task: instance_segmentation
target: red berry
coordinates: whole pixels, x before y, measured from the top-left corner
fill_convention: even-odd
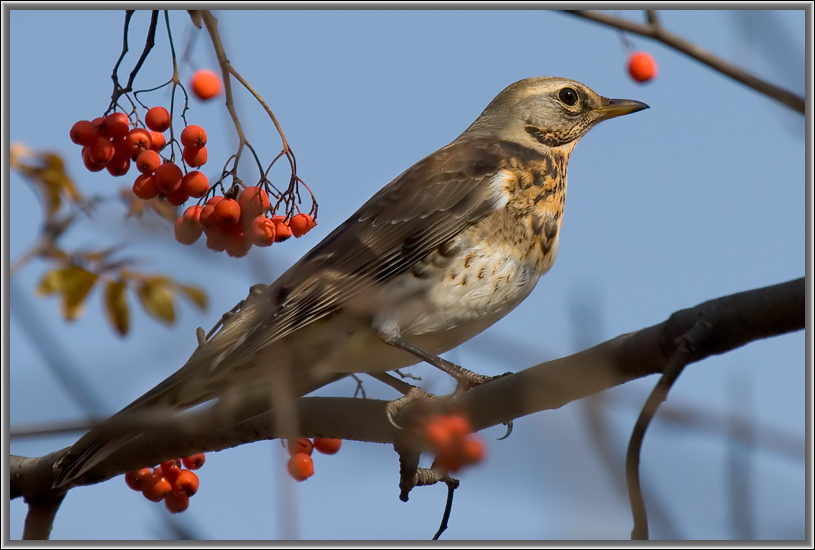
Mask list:
[[[182,187],[190,197],[199,198],[205,196],[209,189],[209,180],[204,174],[198,171],[189,171],[182,179]]]
[[[291,456],[287,464],[288,471],[293,478],[298,481],[303,481],[314,474],[314,468],[312,459],[309,455],[302,453],[298,453],[292,456]]]
[[[170,113],[163,107],[157,106],[149,109],[145,116],[145,125],[151,130],[158,132],[164,132],[170,127],[171,123]]]
[[[161,157],[155,150],[148,150],[146,151],[142,151],[137,157],[136,162],[136,166],[139,171],[144,174],[152,174],[161,164]]]
[[[275,242],[281,242],[286,240],[292,236],[292,232],[290,227],[281,219],[274,219],[277,218],[284,218],[281,216],[274,216],[273,220],[275,224],[275,231],[276,233]]]
[[[164,200],[168,203],[175,206],[179,206],[183,204],[190,198],[188,193],[185,190],[181,184],[178,188],[165,195]]]
[[[139,198],[143,200],[149,200],[157,196],[158,192],[153,175],[149,174],[142,174],[136,178],[133,187],[134,194]]]
[[[131,155],[136,155],[151,148],[152,144],[151,135],[149,131],[142,128],[136,128],[129,131],[125,138],[125,142],[126,148]]]
[[[242,257],[246,255],[251,248],[252,244],[245,232],[236,226],[229,228],[224,228],[226,233],[225,250],[230,257]]]
[[[217,220],[222,226],[227,227],[235,226],[240,218],[241,210],[238,202],[233,199],[226,198],[218,202],[215,208],[215,216]]]
[[[70,138],[73,143],[84,146],[89,146],[95,141],[98,136],[98,129],[89,121],[83,120],[75,123],[70,130]]]
[[[262,188],[258,186],[249,186],[242,191],[238,199],[242,214],[246,219],[250,221],[266,212],[270,206],[270,201],[267,192]]]
[[[165,162],[155,169],[154,176],[156,186],[160,193],[166,195],[174,191],[180,187],[183,175],[182,170],[175,164],[171,162]]]
[[[124,113],[116,112],[105,117],[102,125],[100,129],[100,134],[105,135],[115,140],[123,139],[127,134],[130,127],[130,120]]]
[[[180,141],[184,148],[200,148],[207,144],[207,135],[205,131],[201,126],[195,125],[189,125],[181,132]]]
[[[248,237],[255,246],[266,247],[275,242],[275,237],[276,235],[274,222],[265,216],[258,216],[253,219],[247,231]]]
[[[130,168],[131,162],[129,158],[119,158],[115,155],[114,157],[105,167],[110,174],[117,177],[126,175]]]
[[[426,426],[424,430],[424,435],[430,445],[437,451],[446,448],[451,445],[454,439],[448,428],[443,423],[430,421]]]
[[[154,502],[160,502],[172,489],[170,482],[162,475],[160,469],[156,469],[153,474],[151,480],[146,481],[143,487],[142,492],[145,498]]]
[[[191,82],[191,87],[194,94],[201,100],[208,100],[218,95],[221,91],[221,79],[214,71],[203,69],[195,72],[192,77]]]
[[[163,477],[167,479],[170,483],[172,485],[178,477],[182,470],[180,466],[176,460],[164,461],[157,469],[161,472]]]
[[[203,229],[198,221],[194,221],[186,219],[186,212],[185,215],[177,219],[174,225],[174,233],[176,241],[182,244],[188,245],[192,245],[199,239],[203,232]]]
[[[341,446],[342,441],[341,439],[327,438],[315,438],[313,444],[314,442],[314,448],[321,453],[331,455],[336,454],[339,450]]]
[[[649,53],[640,51],[632,54],[629,59],[628,69],[631,76],[634,80],[641,83],[653,79],[657,74],[657,65],[655,59]]]
[[[158,152],[162,150],[166,145],[166,139],[164,135],[160,132],[154,131],[150,132],[151,141],[151,145],[150,149]]]
[[[171,491],[165,495],[164,499],[166,508],[172,513],[179,513],[185,511],[189,506],[190,497],[184,493],[179,493]]]
[[[292,456],[298,453],[302,453],[311,456],[314,446],[312,442],[309,438],[301,437],[301,438],[288,439],[288,451],[291,457]]]
[[[483,458],[485,454],[485,447],[481,439],[473,435],[469,435],[461,444],[461,454],[464,464],[474,464],[480,462]]]
[[[183,466],[190,470],[196,470],[201,468],[205,462],[205,453],[199,453],[188,457],[182,458],[182,462]],[[197,209],[198,214],[200,217],[200,209],[202,208],[199,204],[189,208],[184,214],[185,218],[192,209]],[[195,216],[192,213],[191,216]]]
[[[104,165],[97,164],[91,159],[89,151],[90,147],[83,147],[82,152],[82,158],[84,166],[91,172],[98,172],[104,169]]]
[[[197,167],[201,166],[207,162],[208,152],[206,147],[202,147],[200,148],[185,148],[182,153],[182,158],[187,165],[191,167]]]
[[[194,495],[198,491],[199,485],[199,479],[196,474],[189,470],[181,470],[173,483],[173,492],[178,493],[183,493],[190,497]]]
[[[88,155],[90,159],[94,164],[104,166],[112,159],[115,153],[115,148],[112,142],[107,138],[100,136],[88,147]]]
[[[143,468],[138,470],[129,472],[125,475],[125,482],[130,488],[136,491],[142,491],[145,482],[152,479],[152,471],[148,468]]]
[[[313,218],[310,214],[301,213],[292,217],[289,223],[289,228],[290,226],[293,235],[298,238],[300,237],[317,225]]]

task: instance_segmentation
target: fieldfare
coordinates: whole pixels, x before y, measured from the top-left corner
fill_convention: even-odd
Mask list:
[[[167,417],[208,401],[223,401],[285,384],[291,396],[301,396],[350,373],[382,373],[426,361],[457,375],[457,370],[437,356],[464,342],[498,321],[526,298],[557,257],[567,184],[567,162],[578,140],[598,122],[648,108],[643,102],[604,98],[582,84],[565,78],[539,77],[518,81],[501,92],[457,139],[423,159],[394,179],[273,283],[254,287],[235,315],[226,317],[216,333],[200,344],[183,367],[109,420],[108,424],[137,413],[164,411]],[[102,427],[88,432],[57,463],[57,486],[70,482],[140,435],[139,430],[124,430],[113,435]]]

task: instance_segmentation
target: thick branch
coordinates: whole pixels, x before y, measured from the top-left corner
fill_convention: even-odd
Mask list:
[[[479,430],[543,410],[558,408],[572,401],[632,380],[663,371],[676,347],[675,339],[686,333],[701,314],[712,322],[711,337],[704,348],[695,350],[694,361],[732,350],[753,341],[803,329],[805,325],[805,280],[801,279],[720,298],[675,313],[663,323],[621,336],[574,355],[536,365],[521,372],[495,380],[472,389],[456,399],[455,405],[470,415],[474,427]],[[186,414],[158,427],[145,417],[143,424],[150,432],[112,455],[73,484],[80,485],[96,483],[144,466],[197,452],[216,451],[254,441],[284,436],[276,426],[274,413],[270,410],[268,393],[259,389],[257,397],[242,400],[240,410],[220,411],[207,410]],[[298,400],[296,408],[301,435],[311,437],[321,436],[392,444],[397,436],[385,413],[386,401],[354,398],[306,397]],[[28,459],[14,458],[11,464],[11,498],[22,496],[28,500],[59,497],[50,487],[54,474],[50,468],[61,451],[43,457]],[[396,423],[406,427],[415,407],[408,405],[400,413]],[[433,406],[443,407],[451,404],[449,397],[433,400]]]

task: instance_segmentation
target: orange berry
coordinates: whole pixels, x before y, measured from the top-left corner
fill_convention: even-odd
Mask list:
[[[158,132],[163,132],[170,128],[171,122],[170,113],[163,107],[157,106],[149,109],[145,116],[145,125],[151,130]]]
[[[215,205],[215,216],[217,220],[222,226],[227,227],[235,226],[240,218],[241,210],[238,202],[233,199],[224,198]]]
[[[187,165],[191,167],[197,167],[201,166],[207,162],[208,152],[206,147],[202,147],[200,148],[185,148],[182,153],[182,158]]]
[[[134,194],[139,198],[143,200],[149,200],[157,196],[158,192],[153,175],[149,174],[142,174],[136,178],[133,187]]]
[[[125,482],[130,488],[136,491],[142,491],[145,482],[152,479],[152,471],[148,468],[143,468],[141,469],[129,472],[125,476]]]
[[[89,147],[85,146],[82,150],[82,158],[84,166],[91,172],[98,172],[104,169],[104,165],[96,164],[91,158],[89,152]]]
[[[73,143],[84,146],[89,146],[99,137],[97,128],[89,121],[85,120],[82,120],[75,123],[70,130],[70,138]]]
[[[164,499],[166,508],[172,513],[179,513],[185,511],[189,506],[190,497],[184,493],[179,493],[171,491],[165,495]]]
[[[142,491],[144,497],[153,502],[160,502],[172,489],[170,482],[160,473],[161,469],[156,469],[153,474],[151,480],[145,482]]]
[[[136,157],[136,167],[142,174],[152,174],[161,164],[161,157],[155,150],[148,150],[147,151],[143,151]]]
[[[115,140],[122,139],[126,136],[130,127],[130,121],[127,115],[120,112],[116,112],[106,116],[99,130],[100,134],[111,138]]]
[[[429,422],[425,428],[424,435],[428,442],[434,449],[438,450],[446,448],[453,442],[453,437],[448,428],[443,423],[437,422]]]
[[[190,198],[188,193],[185,190],[181,184],[177,189],[168,193],[164,196],[164,200],[171,205],[178,206],[182,205]]]
[[[255,246],[266,247],[274,243],[276,235],[274,222],[265,216],[258,216],[253,219],[247,230],[248,237]]]
[[[130,158],[117,158],[116,154],[113,159],[109,163],[104,166],[110,174],[117,177],[126,175],[130,168],[131,162]]]
[[[287,445],[289,454],[292,456],[298,453],[302,453],[311,456],[314,446],[312,442],[309,438],[301,437],[301,438],[288,439]]]
[[[203,229],[197,221],[192,221],[185,219],[185,215],[177,219],[174,225],[174,235],[177,242],[187,245],[192,245],[200,238],[203,232]]]
[[[160,193],[166,195],[174,191],[180,187],[183,175],[181,169],[175,164],[171,162],[165,162],[155,169],[154,176],[156,186]]]
[[[471,433],[472,433],[472,426],[467,418],[460,414],[450,414],[444,416],[442,421],[450,433],[455,438],[462,438]]]
[[[289,223],[289,228],[290,226],[293,235],[298,238],[300,237],[317,225],[313,218],[310,214],[301,213],[292,217]]]
[[[158,152],[162,150],[166,145],[166,139],[163,133],[155,131],[150,131],[151,143],[150,149]]]
[[[128,132],[125,138],[125,146],[130,155],[136,155],[151,148],[152,144],[151,135],[149,131],[142,128],[135,128]]]
[[[97,165],[104,166],[112,159],[115,153],[115,148],[112,142],[106,137],[99,136],[88,148],[88,156],[91,162]]]
[[[462,459],[465,464],[474,464],[479,462],[484,458],[485,452],[485,446],[479,437],[471,435],[464,439],[464,440],[461,444],[461,453]]]
[[[447,471],[455,473],[464,465],[460,446],[456,445],[451,445],[438,452],[433,464],[434,466],[438,466]]]
[[[246,255],[251,248],[252,244],[246,234],[236,226],[229,228],[224,228],[226,235],[226,239],[224,247],[227,254],[231,257],[242,257]]]
[[[270,206],[270,202],[267,192],[262,188],[258,186],[247,186],[241,193],[238,198],[239,205],[240,205],[242,214],[247,220],[251,221],[258,216],[265,213]]]
[[[629,59],[628,69],[631,76],[634,80],[641,83],[653,79],[657,74],[657,65],[655,59],[649,53],[640,51],[632,54]]]
[[[341,446],[342,441],[341,439],[327,438],[315,438],[313,443],[316,450],[321,453],[331,455],[336,454],[339,450]]]
[[[209,180],[204,174],[198,171],[189,171],[182,179],[182,187],[190,197],[199,198],[205,196],[209,189]]]
[[[200,148],[207,144],[207,135],[205,131],[201,126],[195,125],[189,125],[181,132],[180,141],[184,148]]]
[[[274,219],[275,218],[284,218],[281,216],[274,216],[273,220],[275,225],[275,242],[281,242],[286,240],[292,236],[292,232],[290,226],[281,219]]]
[[[198,491],[199,485],[199,479],[195,473],[189,470],[181,470],[172,484],[173,486],[173,492],[178,493],[182,493],[189,497],[193,496]]]
[[[214,71],[203,69],[195,72],[191,79],[191,87],[194,94],[201,100],[208,100],[220,94],[221,90],[221,79]]]
[[[297,453],[291,456],[287,464],[288,471],[293,478],[298,481],[303,481],[314,474],[314,468],[312,459],[309,455],[302,453]]]
[[[199,218],[199,222],[202,226],[205,232],[218,229],[219,230],[223,228],[217,221],[214,214],[215,212],[215,205],[208,203],[202,207]]]
[[[188,457],[182,458],[182,462],[183,466],[190,470],[196,470],[201,468],[205,462],[205,453],[197,453],[199,454],[192,455]],[[184,215],[187,216],[187,212],[191,209],[197,208],[200,216],[200,209],[203,208],[199,205],[196,205],[187,210]]]
[[[180,466],[176,460],[164,461],[157,469],[161,472],[161,475],[169,481],[171,485],[173,485],[181,472]]]

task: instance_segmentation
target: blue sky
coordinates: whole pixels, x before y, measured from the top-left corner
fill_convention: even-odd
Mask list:
[[[806,195],[813,187],[807,175],[803,117],[672,50],[635,36],[629,39],[656,56],[659,78],[642,86],[631,80],[625,69],[626,55],[616,31],[554,11],[475,11],[218,11],[228,59],[274,110],[297,156],[299,173],[319,197],[319,225],[304,238],[236,259],[172,243],[170,229],[144,234],[115,201],[105,201],[94,219],[71,230],[65,244],[96,249],[123,242],[145,272],[161,272],[208,289],[212,304],[205,314],[182,304],[177,324],[169,330],[135,310],[130,335],[122,340],[109,330],[96,291],[81,318],[70,325],[59,318],[57,300],[36,298],[33,291],[48,264],[34,260],[14,275],[11,305],[35,314],[41,333],[33,343],[10,315],[8,422],[13,426],[83,418],[83,411],[53,378],[37,349],[44,341],[82,372],[111,414],[179,368],[195,347],[194,327],[209,327],[256,283],[272,280],[392,178],[463,131],[502,88],[523,77],[549,75],[573,78],[606,96],[646,101],[652,109],[599,125],[578,144],[569,166],[569,189],[558,260],[527,301],[491,329],[446,356],[485,375],[517,370],[665,320],[672,312],[716,297],[799,278],[805,273]],[[804,537],[805,336],[803,332],[756,343],[687,368],[664,405],[709,419],[696,428],[656,419],[645,440],[642,472],[648,503],[665,511],[652,516],[653,538],[728,539],[745,535],[735,527],[727,480],[734,463],[743,464],[754,538],[799,539]],[[439,524],[446,494],[442,486],[414,490],[408,503],[399,502],[397,455],[385,445],[347,442],[337,456],[318,456],[315,476],[300,485],[286,477],[284,449],[274,440],[210,454],[201,474],[203,488],[177,520],[204,539],[430,539]],[[502,430],[487,429],[488,460],[464,473],[446,539],[627,539],[632,525],[625,495],[617,489],[624,472],[605,463],[588,428],[589,404],[582,402],[519,419],[509,440],[496,441]],[[67,132],[75,121],[101,115],[110,100],[110,73],[120,51],[123,11],[15,11],[9,13],[9,140],[64,155],[71,175],[86,194],[114,198],[124,179],[86,172]],[[680,11],[661,11],[665,27],[762,77],[802,95],[805,89],[805,12]],[[115,480],[70,492],[54,524],[53,539],[158,539],[166,537],[163,506],[150,503]],[[657,378],[652,377],[611,390],[595,400],[613,461],[621,461],[638,411]],[[16,173],[3,190],[10,203],[8,258],[15,260],[36,241],[42,213],[36,196]],[[221,102],[192,102],[188,120],[208,128],[211,171],[235,149],[235,133]],[[771,445],[743,446],[711,428],[721,415],[734,415],[793,440],[791,455]],[[170,17],[177,50],[191,42],[191,62],[179,65],[184,79],[197,67],[216,67],[206,32],[194,30],[184,12],[174,11]],[[236,102],[250,141],[269,159],[280,149],[273,126],[247,93]],[[160,23],[156,48],[135,83],[149,89],[171,77],[165,30]],[[75,436],[12,441],[11,453],[38,456],[73,443]],[[432,392],[445,393],[451,385],[430,366],[412,367]],[[138,11],[132,24],[131,49],[139,52],[149,15]],[[21,537],[25,505],[11,502],[10,539]],[[365,386],[373,397],[394,398],[394,393],[371,380]],[[350,396],[354,387],[346,380],[320,393]],[[147,97],[159,105],[169,100],[162,90]]]

